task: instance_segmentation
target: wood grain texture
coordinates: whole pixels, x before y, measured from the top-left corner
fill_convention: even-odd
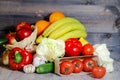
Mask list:
[[[15,26],[16,23],[20,21],[27,21],[31,23],[33,23],[39,19],[42,19],[47,18],[50,13],[54,11],[62,11],[66,16],[73,17],[79,20],[84,24],[85,24],[86,28],[88,32],[109,32],[114,33],[118,32],[118,29],[115,28],[115,21],[118,17],[118,14],[120,13],[115,13],[115,12],[113,8],[119,9],[115,7],[117,6],[111,6],[114,8],[107,7],[109,6],[92,5],[77,5],[73,4],[69,5],[60,5],[54,4],[56,5],[46,4],[48,3],[44,4],[34,3],[29,2],[25,3],[21,2],[6,2],[2,1],[4,2],[0,2],[1,7],[0,8],[0,30],[5,30],[11,27],[11,26]],[[6,5],[8,6],[5,6]]]
[[[89,5],[87,4],[92,5],[120,5],[120,4],[119,0],[0,0],[3,1],[7,1],[20,2],[21,2],[25,3],[23,2],[27,3],[25,2],[29,3],[27,2],[32,3],[34,2],[35,3],[41,3],[54,4],[62,4],[63,6],[63,4],[67,5],[71,4],[80,5]]]

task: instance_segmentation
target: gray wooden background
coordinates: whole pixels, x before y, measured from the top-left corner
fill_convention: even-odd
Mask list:
[[[119,27],[115,25],[115,21],[120,17],[120,0],[0,0],[0,38],[3,38],[7,32],[12,31],[14,31],[15,26],[18,22],[22,21],[26,21],[32,24],[34,24],[37,20],[42,19],[47,19],[48,16],[51,12],[56,11],[61,11],[67,16],[76,18],[82,22],[85,26],[87,30],[88,34],[88,36],[87,38],[89,42],[93,44],[101,43],[106,43],[107,45],[107,46],[111,52],[111,57],[115,59],[120,61],[120,28],[117,28]],[[0,52],[2,53],[3,49],[1,48]]]

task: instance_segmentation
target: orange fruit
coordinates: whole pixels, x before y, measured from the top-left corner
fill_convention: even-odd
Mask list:
[[[65,17],[64,13],[63,13],[59,11],[55,11],[57,12],[52,12],[49,17],[49,21],[52,23],[60,19]]]
[[[50,22],[45,20],[40,20],[36,22],[35,25],[37,28],[37,35],[40,35],[50,24]]]

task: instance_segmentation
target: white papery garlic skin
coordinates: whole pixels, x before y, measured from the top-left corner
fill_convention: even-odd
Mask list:
[[[34,73],[35,71],[35,66],[31,65],[33,64],[27,64],[29,65],[25,65],[23,68],[23,71],[26,73]]]
[[[44,56],[37,54],[35,54],[33,60],[33,65],[36,67],[42,64],[44,64],[48,61],[47,60]]]

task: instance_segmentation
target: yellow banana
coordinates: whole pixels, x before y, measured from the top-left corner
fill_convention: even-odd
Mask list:
[[[83,24],[76,22],[68,22],[62,25],[50,34],[48,38],[56,39],[65,34],[71,31],[76,30],[80,30],[85,31],[85,28]]]
[[[78,22],[79,24],[79,20],[78,20],[74,18],[68,17],[64,17],[66,18],[63,18],[59,20],[58,20],[50,25],[43,33],[42,36],[44,37],[48,37],[50,33],[57,29],[57,28],[62,27],[60,26],[68,22]]]
[[[85,38],[81,37],[80,37],[79,41],[82,43],[82,47],[83,46],[88,43],[89,43]]]
[[[58,38],[59,39],[61,39],[65,41],[66,40],[70,38],[78,38],[83,37],[83,38],[87,37],[87,32],[85,31],[78,30],[74,30],[70,32],[69,32]]]
[[[38,36],[36,40],[36,44],[39,44],[42,38],[43,38],[41,34],[40,36]]]

